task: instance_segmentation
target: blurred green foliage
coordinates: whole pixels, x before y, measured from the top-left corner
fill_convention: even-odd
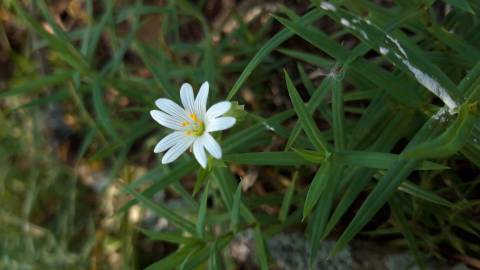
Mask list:
[[[241,232],[252,230],[258,267],[266,270],[274,265],[264,242],[271,236],[285,230],[300,230],[308,236],[312,263],[324,238],[338,237],[332,256],[356,237],[370,237],[409,248],[419,266],[424,269],[426,255],[448,260],[480,255],[479,189],[480,147],[479,97],[480,91],[480,2],[472,0],[418,1],[409,0],[385,1],[351,0],[287,4],[240,1],[237,7],[229,1],[112,1],[31,1],[9,0],[0,2],[0,73],[0,265],[0,269],[230,269],[236,267],[228,251],[228,244]],[[179,86],[186,81],[197,87],[205,80],[211,84],[210,104],[224,99],[235,101],[241,120],[220,138],[224,156],[203,171],[189,153],[171,165],[161,165],[159,156],[152,153],[155,143],[169,131],[156,125],[148,113],[157,98],[164,96],[179,102]],[[145,224],[149,213],[169,224],[167,230]],[[171,201],[179,201],[180,207],[172,207]]]

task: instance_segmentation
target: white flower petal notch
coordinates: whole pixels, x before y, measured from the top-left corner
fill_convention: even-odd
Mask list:
[[[162,163],[167,164],[174,161],[189,148],[192,149],[195,158],[202,167],[206,169],[208,159],[207,152],[215,158],[219,160],[222,156],[222,151],[220,146],[210,133],[227,129],[233,126],[237,120],[233,117],[229,116],[224,116],[230,109],[232,105],[229,101],[224,101],[214,104],[207,111],[207,103],[209,90],[209,86],[208,82],[204,82],[201,86],[199,92],[195,98],[191,84],[185,83],[181,85],[180,92],[180,97],[183,108],[171,100],[164,98],[156,99],[155,104],[159,110],[154,110],[150,111],[152,118],[161,125],[174,131],[158,142],[154,149],[154,153],[159,153],[166,152],[162,158]]]

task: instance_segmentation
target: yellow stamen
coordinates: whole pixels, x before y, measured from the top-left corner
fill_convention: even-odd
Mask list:
[[[200,136],[204,133],[205,127],[203,121],[202,121],[193,113],[192,113],[187,116],[193,120],[193,122],[183,122],[180,124],[184,127],[188,126],[189,127],[187,131],[185,131],[185,134],[188,136],[196,136],[196,137]]]

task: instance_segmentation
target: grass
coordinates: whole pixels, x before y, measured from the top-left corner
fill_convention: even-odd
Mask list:
[[[10,0],[0,4],[5,23],[0,26],[0,59],[6,67],[0,86],[0,212],[0,269],[106,269],[235,269],[227,245],[241,232],[253,231],[258,267],[263,270],[273,267],[265,241],[281,231],[300,230],[307,236],[312,262],[323,239],[337,238],[331,257],[355,239],[369,238],[396,243],[409,250],[422,269],[428,256],[451,262],[462,260],[474,267],[480,253],[479,191],[480,143],[479,105],[480,91],[480,4],[472,0],[418,1],[387,1],[382,5],[369,1],[313,1],[308,5],[258,4],[233,10],[213,7],[208,1],[166,1],[161,7],[141,1],[83,1],[81,5],[70,4],[63,12],[60,4],[42,0],[29,2]],[[202,170],[189,153],[170,165],[161,165],[161,155],[152,154],[155,143],[167,133],[148,116],[157,98],[165,96],[178,102],[180,84],[188,81],[196,88],[207,79],[211,85],[210,104],[225,99],[244,105],[244,114],[233,128],[219,137],[225,155],[218,162],[211,159],[209,168]],[[141,220],[150,213],[168,222],[171,230],[154,230]],[[181,208],[171,208],[169,200],[181,201]],[[158,194],[166,194],[166,200],[158,202]],[[379,215],[389,216],[377,226]],[[161,255],[154,249],[160,245],[164,251]],[[245,176],[247,171],[256,173],[257,177]]]

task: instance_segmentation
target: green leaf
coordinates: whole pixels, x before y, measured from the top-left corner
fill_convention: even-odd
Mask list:
[[[342,173],[342,166],[337,164],[332,164],[327,177],[325,177],[325,190],[319,199],[314,211],[313,215],[310,216],[308,227],[309,231],[309,236],[308,240],[310,248],[309,257],[309,265],[313,265],[318,252],[318,250],[321,244],[322,238],[325,233],[325,230],[329,215],[330,215],[335,196],[335,192]]]
[[[470,13],[475,14],[474,10],[472,8],[468,2],[468,0],[442,0],[462,10]]]
[[[230,212],[230,222],[231,220],[230,226],[231,230],[232,230],[237,233],[239,221],[239,215],[241,202],[242,186],[241,181],[238,185],[233,197],[233,200],[232,209]]]
[[[210,252],[209,256],[208,267],[209,270],[221,270],[221,264],[219,251],[217,241],[214,241],[210,248]]]
[[[322,196],[327,186],[328,181],[331,174],[331,169],[332,165],[329,161],[320,167],[317,171],[308,189],[304,205],[303,212],[303,220],[307,217],[318,201]]]
[[[195,233],[195,225],[191,222],[181,216],[177,214],[168,207],[161,204],[157,204],[148,198],[132,189],[126,185],[122,186],[126,191],[132,195],[145,206],[153,211],[158,215],[165,218],[170,222],[180,228],[181,228],[190,233],[193,234]]]
[[[182,232],[173,232],[155,231],[147,229],[141,228],[136,228],[144,234],[151,240],[159,241],[163,241],[175,244],[183,244],[188,245],[193,244],[199,242],[199,240],[191,237],[186,237],[182,235]]]
[[[182,177],[188,174],[199,166],[197,164],[195,161],[191,160],[192,161],[185,162],[177,166],[169,172],[164,174],[165,166],[160,166],[157,168],[142,176],[127,186],[129,189],[133,189],[138,186],[142,183],[146,181],[155,179],[155,183],[140,194],[146,197],[153,197],[153,195],[159,191],[164,189],[171,184],[177,181]],[[119,209],[116,213],[123,213],[139,201],[135,199],[128,202]]]
[[[357,151],[342,151],[331,154],[334,160],[347,165],[354,166],[364,167],[368,168],[385,169],[390,168],[393,164],[401,159],[401,155],[394,154],[388,153],[377,152]],[[444,165],[428,161],[423,161],[415,170],[442,170],[449,169],[449,167]]]
[[[203,184],[208,177],[209,175],[209,171],[202,168],[201,167],[198,171],[197,176],[195,183],[194,189],[192,194],[193,194],[194,197],[200,190],[203,185]]]
[[[454,204],[431,191],[423,188],[413,183],[408,181],[404,181],[398,188],[398,190],[402,191],[417,198],[439,205],[445,206],[447,207],[454,208],[455,206]]]
[[[468,141],[471,135],[471,131],[478,118],[472,114],[472,110],[476,111],[477,103],[472,106],[466,104],[460,108],[460,112],[457,118],[453,124],[449,126],[447,130],[436,138],[426,142],[402,154],[407,157],[412,157],[420,159],[427,158],[433,158],[446,157],[457,153]]]
[[[209,182],[207,182],[200,200],[200,207],[198,211],[198,216],[196,226],[197,235],[202,239],[204,239],[205,235],[204,230],[205,232],[205,223],[207,212],[207,204],[209,192]]]
[[[396,100],[403,104],[414,107],[418,107],[421,106],[421,101],[419,95],[411,85],[407,86],[405,85],[409,83],[402,79],[400,79],[379,67],[362,58],[359,58],[351,63],[351,71],[359,74],[366,79],[384,90]],[[280,23],[305,40],[334,58],[340,63],[350,60],[351,52],[338,44],[324,33],[310,26],[303,25],[274,16]],[[375,74],[378,76],[371,76],[371,74]]]
[[[253,71],[263,59],[267,56],[277,47],[281,44],[288,39],[293,36],[293,33],[287,29],[283,29],[264,44],[250,61],[241,74],[229,92],[227,96],[227,100],[231,100],[236,94],[240,89],[243,84]],[[314,9],[303,16],[302,18],[298,19],[298,23],[302,24],[312,22],[321,17],[324,13],[318,9]]]
[[[384,176],[379,180],[377,184],[366,199],[351,222],[340,237],[331,253],[335,254],[347,245],[347,244],[363,227],[387,201],[399,186],[418,165],[419,161],[415,159],[405,160],[407,159],[399,159],[388,170]],[[420,142],[428,139],[439,131],[439,127],[433,119],[429,119],[416,134],[406,147],[404,151],[407,151],[420,143]]]
[[[295,152],[255,152],[253,153],[229,154],[225,155],[222,159],[225,161],[240,164],[265,165],[288,166],[311,165],[312,163],[307,160],[303,158]]]
[[[99,82],[100,81],[96,80],[92,88],[93,98],[93,102],[97,117],[103,128],[114,138],[117,143],[123,143],[114,127],[107,108],[103,100],[101,87]]]
[[[267,251],[265,245],[265,241],[261,230],[259,225],[257,225],[254,229],[255,248],[256,256],[260,265],[260,269],[263,270],[267,270],[269,269],[268,262]]]
[[[333,128],[332,126],[335,146],[335,151],[344,150],[346,146],[345,127],[344,111],[343,88],[340,81],[343,74],[334,75],[332,91],[332,104]]]
[[[406,239],[411,252],[418,266],[422,269],[426,269],[425,260],[422,254],[419,249],[418,244],[411,227],[408,223],[406,218],[404,215],[401,202],[397,200],[394,195],[389,202],[390,207],[392,210],[393,216],[399,227]]]
[[[328,93],[328,89],[332,83],[333,77],[328,75],[322,82],[318,88],[314,91],[312,96],[307,104],[307,109],[311,116],[317,108],[321,111],[323,116],[328,120],[326,113],[321,109],[325,106],[322,103]],[[297,122],[291,132],[285,147],[285,151],[286,150],[290,149],[296,140],[300,133],[302,129],[302,124],[299,122]]]
[[[293,196],[295,189],[296,183],[299,177],[299,173],[296,170],[293,174],[292,179],[283,198],[281,206],[278,217],[280,221],[285,222],[290,208]]]
[[[300,156],[306,160],[310,162],[315,163],[321,164],[325,162],[327,157],[326,157],[324,152],[315,151],[307,150],[292,148],[293,151]]]
[[[296,112],[305,132],[313,145],[317,150],[327,152],[329,147],[320,131],[316,125],[313,119],[310,115],[305,105],[297,91],[287,72],[284,71],[285,78],[288,91],[293,106]]]
[[[175,269],[181,265],[186,266],[181,263],[185,262],[186,258],[190,259],[192,255],[196,252],[200,250],[205,249],[205,245],[202,243],[194,243],[196,244],[187,245],[183,246],[173,253],[162,259],[152,264],[145,268],[145,270],[168,270]]]
[[[398,67],[407,73],[412,75],[416,80],[419,83],[439,98],[451,109],[455,109],[458,105],[457,100],[459,93],[455,85],[451,80],[440,68],[433,64],[423,56],[424,52],[401,35],[398,38],[392,34],[388,33],[374,23],[339,8],[334,12],[327,12],[328,15],[346,27],[351,33],[355,35],[372,48],[376,50],[394,63]]]
[[[46,87],[50,87],[55,85],[62,84],[66,81],[72,78],[74,72],[70,71],[62,71],[36,79],[32,79],[24,83],[15,86],[0,93],[0,98],[15,95],[25,94],[29,94],[34,91],[42,90]]]

